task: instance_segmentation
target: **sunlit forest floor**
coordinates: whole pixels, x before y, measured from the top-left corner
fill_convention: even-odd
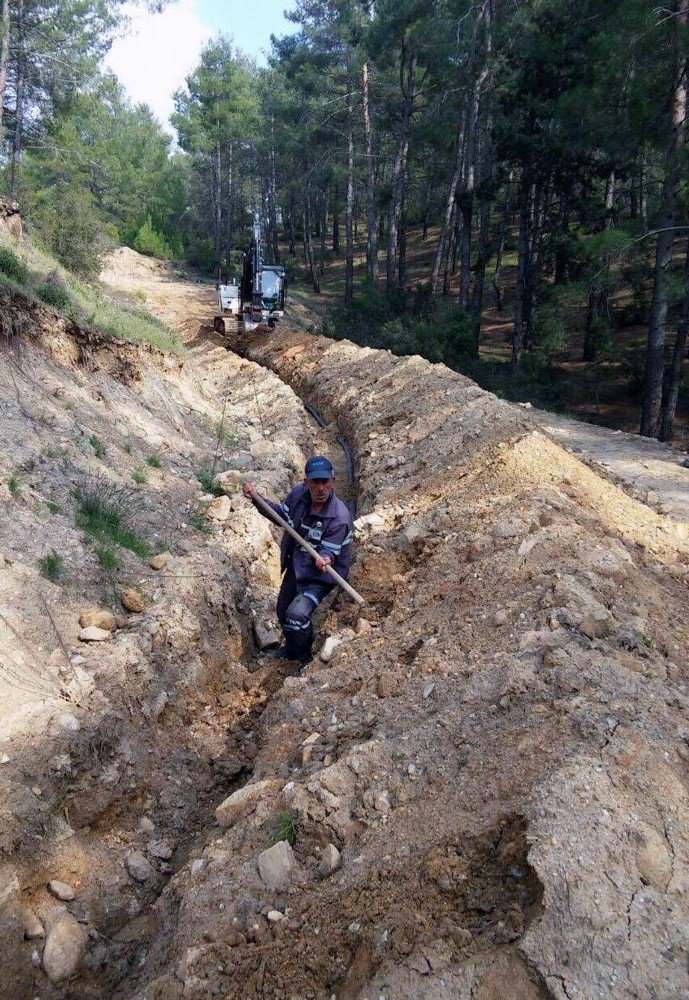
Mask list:
[[[598,363],[583,362],[582,357],[586,307],[586,290],[579,281],[553,288],[550,306],[564,326],[565,341],[546,363],[532,365],[527,354],[523,374],[513,378],[508,372],[516,274],[516,252],[506,252],[503,259],[501,282],[504,300],[501,312],[495,308],[492,286],[495,262],[494,258],[487,272],[479,366],[467,372],[484,386],[510,399],[526,402],[595,423],[629,432],[638,431],[641,403],[646,330],[644,325],[625,325],[618,321],[614,322]],[[321,293],[313,294],[302,255],[290,259],[284,247],[285,261],[293,280],[288,291],[292,303],[301,303],[315,314],[314,322],[317,326],[342,299],[344,292],[344,259],[326,251],[321,277]],[[429,279],[438,232],[430,226],[425,241],[420,227],[409,230],[407,249],[407,283],[410,287]],[[689,447],[689,392],[685,389],[680,397],[673,444],[683,449]],[[365,278],[365,243],[359,238],[356,243],[355,270],[355,293],[363,287]],[[631,301],[631,290],[624,289],[611,297],[615,316]],[[676,326],[676,317],[671,315],[669,320],[667,351],[671,352]],[[451,294],[456,297],[458,290],[457,273],[451,282]],[[385,262],[381,252],[380,266],[383,279]],[[314,250],[320,262],[320,247],[317,240]]]

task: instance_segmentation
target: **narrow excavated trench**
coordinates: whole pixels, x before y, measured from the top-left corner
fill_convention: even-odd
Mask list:
[[[128,618],[102,647],[84,650],[84,665],[99,684],[82,702],[97,724],[73,707],[83,729],[59,734],[34,770],[64,768],[39,790],[51,807],[8,839],[0,893],[32,903],[51,934],[45,879],[68,876],[78,885],[72,920],[91,934],[76,973],[52,986],[30,958],[41,945],[5,931],[8,989],[45,1000],[110,996],[128,1000],[205,1000],[209,996],[371,1000],[375,997],[481,1000],[652,996],[669,1000],[686,995],[688,826],[686,601],[689,552],[681,527],[638,502],[537,431],[528,416],[441,367],[283,329],[227,343],[208,330],[194,336],[187,373],[167,371],[167,404],[182,406],[195,461],[218,444],[220,414],[237,437],[223,455],[225,497],[202,501],[224,518],[209,533],[187,531],[198,492],[174,427],[159,487],[167,517],[184,536],[169,539],[173,557],[149,589],[145,614]],[[237,493],[246,476],[276,496],[294,479],[308,450],[328,451],[343,485],[353,462],[358,513],[353,581],[367,600],[363,610],[339,597],[320,614],[319,633],[340,640],[328,662],[316,658],[301,675],[256,659],[252,631],[269,619],[275,592],[275,538]],[[136,407],[156,383],[155,365],[141,374]],[[97,391],[133,408],[116,385],[100,380]],[[135,849],[153,874],[137,882]],[[280,872],[265,858],[280,843]],[[321,417],[306,419],[301,399]],[[64,629],[76,612],[63,605]],[[202,408],[216,433],[197,420]],[[76,649],[76,625],[64,641]],[[116,467],[130,461],[121,447]]]

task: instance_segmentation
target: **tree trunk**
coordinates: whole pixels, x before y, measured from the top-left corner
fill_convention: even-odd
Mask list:
[[[227,220],[225,245],[226,249],[226,267],[228,279],[231,271],[231,256],[233,237],[233,216],[232,212],[234,195],[233,178],[233,144],[231,140],[228,149],[227,186],[228,190],[227,201]]]
[[[470,274],[471,260],[471,245],[473,214],[473,180],[472,182],[472,190],[463,192],[460,202],[461,224],[461,232],[459,244],[460,273],[459,288],[459,306],[464,311],[468,311],[469,305]]]
[[[386,284],[388,292],[392,290],[398,278],[399,228],[406,181],[411,122],[415,92],[415,81],[417,65],[417,56],[415,50],[408,54],[406,45],[402,47],[400,70],[400,81],[403,98],[400,130],[392,177],[392,193],[388,213]]]
[[[0,150],[2,149],[3,137],[3,123],[4,99],[7,81],[9,63],[10,45],[10,31],[11,29],[9,0],[2,0],[2,17],[1,21],[2,29],[2,44],[0,50]]]
[[[474,281],[471,304],[472,324],[472,336],[474,356],[478,359],[482,314],[483,298],[486,268],[491,255],[490,224],[490,200],[482,197],[479,202],[478,213],[478,231],[479,235],[478,254],[474,274]]]
[[[335,256],[339,256],[340,252],[339,224],[338,203],[337,205],[338,195],[338,188],[335,184],[333,207],[332,249],[332,251]]]
[[[305,205],[303,218],[304,230],[304,237],[306,250],[307,262],[309,268],[313,290],[316,293],[320,293],[320,285],[317,268],[315,264],[312,241],[312,215],[311,196],[309,191],[307,190],[305,198]]]
[[[345,303],[352,303],[354,289],[353,277],[354,255],[353,226],[354,190],[354,123],[353,100],[351,78],[348,71],[347,80],[348,146],[347,192],[345,226],[346,234],[345,267]]]
[[[604,284],[599,278],[594,278],[589,288],[582,359],[586,362],[593,362],[597,361],[601,343],[600,324],[608,309],[608,304]]]
[[[290,202],[288,219],[289,233],[289,252],[292,257],[296,257],[295,217],[295,199],[293,190],[290,190]]]
[[[606,180],[604,199],[605,219],[604,224],[604,228],[608,230],[612,229],[614,225],[614,210],[615,188],[616,179],[614,170],[611,171]]]
[[[270,222],[272,242],[273,263],[280,264],[280,257],[278,237],[277,218],[277,207],[276,203],[277,195],[276,163],[273,119],[271,117],[271,138],[270,161],[271,170],[270,181]]]
[[[462,170],[462,159],[464,140],[464,114],[462,113],[456,139],[456,148],[455,167],[446,198],[444,215],[441,224],[431,275],[431,292],[435,297],[438,289],[440,272],[445,255],[448,251],[454,229],[453,224],[456,207],[456,194]],[[445,272],[447,275],[447,266]]]
[[[556,246],[555,255],[554,280],[555,284],[560,284],[566,281],[568,276],[569,254],[570,199],[568,193],[562,192],[560,200],[560,210],[561,214],[560,231]]]
[[[449,237],[449,243],[445,260],[442,293],[444,297],[450,296],[451,288],[451,281],[453,262],[456,256],[456,237],[457,233],[456,226],[456,213],[457,211],[456,202],[453,202],[450,218],[448,223]]]
[[[216,284],[220,283],[221,259],[221,243],[222,201],[221,172],[222,166],[221,147],[219,135],[219,122],[216,120],[216,136],[213,160],[212,191],[214,257],[215,261],[214,267]]]
[[[681,384],[681,377],[682,363],[685,355],[689,325],[689,243],[688,241],[685,259],[684,287],[681,314],[679,319],[672,360],[665,382],[662,415],[659,440],[668,442],[672,437],[674,420]]]
[[[362,65],[362,106],[366,149],[367,183],[366,195],[367,199],[367,278],[375,284],[378,279],[378,238],[376,214],[375,175],[375,161],[373,153],[373,141],[370,114],[370,75],[368,59]]]
[[[19,179],[18,175],[23,143],[24,98],[26,69],[25,50],[25,35],[24,0],[18,0],[17,7],[18,42],[16,104],[10,171],[10,198],[16,199]]]
[[[506,225],[503,225],[500,233],[495,270],[492,282],[494,302],[497,311],[501,312],[503,308],[503,301],[502,288],[500,283],[502,266],[506,235]]]
[[[519,213],[518,270],[515,297],[514,325],[512,339],[512,356],[510,364],[510,371],[514,372],[519,365],[524,346],[527,306],[530,297],[529,264],[530,251],[529,246],[529,224],[531,209],[532,185],[525,180],[522,185],[522,195]]]
[[[689,0],[677,0],[675,17],[673,22],[677,54],[675,78],[672,98],[671,123],[668,147],[656,246],[653,296],[650,310],[645,363],[644,394],[640,431],[643,436],[656,437],[660,432],[664,371],[664,350],[668,304],[668,274],[672,260],[676,220],[678,190],[681,174],[687,100],[687,58],[684,42]]]
[[[406,229],[404,213],[404,202],[403,200],[400,218],[399,243],[398,280],[400,289],[404,290],[406,285],[406,250],[407,244]]]

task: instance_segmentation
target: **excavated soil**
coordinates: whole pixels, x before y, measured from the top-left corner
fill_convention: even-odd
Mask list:
[[[0,544],[15,674],[53,676],[52,701],[27,694],[3,716],[0,905],[4,904],[2,996],[161,998],[455,998],[477,1000],[676,998],[688,995],[689,741],[686,610],[689,556],[686,525],[641,501],[544,434],[528,412],[501,402],[445,368],[288,330],[222,339],[193,321],[206,302],[183,286],[178,321],[190,346],[183,362],[141,351],[128,375],[112,369],[109,344],[90,352],[104,367],[86,370],[70,353],[78,339],[44,310],[7,345],[4,477],[23,463]],[[250,627],[268,618],[277,580],[275,537],[236,491],[247,476],[275,496],[298,476],[302,454],[314,447],[331,450],[344,479],[338,433],[353,449],[358,520],[352,582],[367,600],[362,609],[340,595],[320,614],[319,633],[341,640],[327,662],[318,656],[300,676],[257,659]],[[67,506],[75,478],[94,470],[123,482],[155,447],[165,473],[151,473],[136,527],[171,550],[172,560],[159,572],[129,557],[106,579]],[[39,967],[43,940],[22,942],[19,904],[31,905],[49,931],[63,909],[44,890],[48,877],[72,883],[78,894],[70,909],[90,934],[75,975],[52,987]],[[193,527],[186,503],[203,504],[194,472],[215,452],[222,409],[237,440],[223,440],[221,463],[232,510],[205,535]],[[93,604],[116,611],[119,627],[105,644],[79,643],[78,612]],[[272,842],[293,841],[289,871],[271,888],[256,864]],[[58,545],[68,561],[70,585],[45,583],[36,572],[36,558]],[[148,604],[143,614],[124,616],[118,602],[123,584],[137,584]],[[106,443],[103,460],[73,442],[95,433]],[[131,873],[134,848],[154,871],[140,882]],[[318,429],[300,400],[315,406],[329,424]],[[162,861],[150,847],[162,837],[172,856]],[[41,505],[58,495],[63,512],[50,516]],[[6,308],[23,315],[29,308],[15,298]]]

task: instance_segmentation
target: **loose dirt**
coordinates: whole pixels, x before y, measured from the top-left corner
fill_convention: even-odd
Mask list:
[[[5,304],[22,322],[4,399],[10,454],[33,461],[11,502],[14,522],[0,540],[15,653],[53,674],[53,701],[30,698],[6,722],[0,881],[6,996],[166,998],[246,997],[337,998],[677,998],[687,996],[689,745],[686,608],[689,556],[685,524],[630,494],[633,488],[563,448],[528,411],[501,402],[447,369],[289,330],[222,339],[197,323],[209,293],[142,266],[131,279],[186,335],[185,361],[130,350],[90,344],[85,369],[76,334],[16,299]],[[303,455],[315,446],[336,452],[339,433],[353,449],[358,521],[352,582],[368,601],[362,610],[339,596],[319,615],[318,631],[342,640],[327,664],[318,657],[297,677],[257,659],[251,635],[253,618],[268,619],[277,581],[275,536],[236,492],[244,475],[276,495],[298,476]],[[133,518],[140,533],[163,540],[173,558],[158,574],[123,554],[121,567],[105,579],[67,508],[74,478],[96,468],[121,483],[153,448],[146,431],[163,436],[164,480],[149,479],[145,512]],[[31,905],[49,934],[66,907],[91,933],[74,976],[51,986],[40,968],[42,940],[22,942],[18,904]],[[196,467],[215,454],[222,411],[237,440],[223,442],[220,457],[233,510],[205,536],[190,521],[201,499]],[[97,646],[78,642],[78,612],[93,603],[114,610],[125,582],[146,592],[146,611],[123,620],[110,640]],[[68,418],[105,441],[105,459],[70,445],[55,467],[42,450],[68,438],[56,388],[70,392]],[[293,840],[294,864],[275,889],[262,880],[256,861],[274,840]],[[49,544],[66,553],[75,584],[43,584],[34,566]],[[44,889],[49,877],[75,885],[77,903],[58,904]],[[215,825],[212,810],[241,785],[247,796],[224,807],[225,827]],[[41,514],[51,489],[61,497],[65,513]],[[329,423],[319,430],[300,402],[307,399]],[[152,838],[173,848],[166,861],[150,850]],[[124,412],[129,439],[117,426]]]

